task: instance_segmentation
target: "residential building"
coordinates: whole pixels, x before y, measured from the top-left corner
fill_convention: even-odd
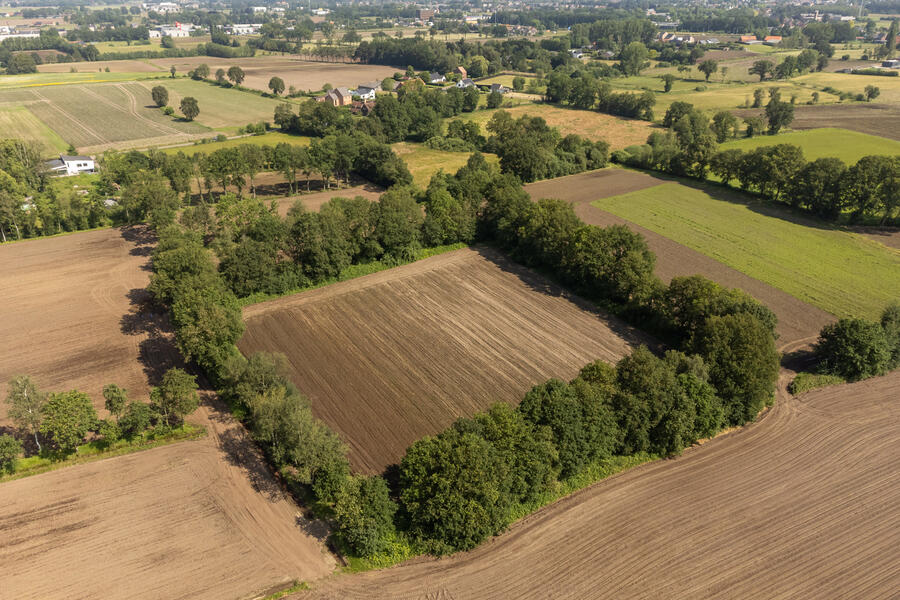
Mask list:
[[[430,83],[435,84],[442,83],[446,82],[446,77],[439,73],[435,72],[431,72],[429,76]]]
[[[340,87],[330,90],[325,96],[325,101],[328,102],[334,106],[347,106],[351,104],[353,100],[351,91],[344,87]]]
[[[60,155],[60,158],[45,162],[47,169],[54,175],[66,176],[75,175],[82,173],[91,173],[95,171],[95,164],[94,159],[88,156],[78,156]]]
[[[468,78],[462,78],[456,85],[457,88],[462,88],[475,87],[476,83],[472,79]]]
[[[381,82],[369,82],[357,86],[356,93],[362,100],[374,100],[376,95],[376,91],[381,88]]]

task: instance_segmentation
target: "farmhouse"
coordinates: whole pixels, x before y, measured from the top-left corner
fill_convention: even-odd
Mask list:
[[[458,88],[462,88],[475,87],[476,85],[472,79],[468,78],[464,78],[457,82],[456,87]]]
[[[434,72],[429,73],[429,82],[433,84],[442,83],[446,82],[446,77],[440,73]]]
[[[346,87],[339,87],[331,90],[324,96],[324,101],[328,102],[334,106],[346,106],[352,104],[352,94]]]
[[[60,158],[45,162],[47,169],[54,175],[65,176],[76,175],[80,173],[91,173],[95,171],[95,164],[93,158],[86,156],[76,156],[60,155]]]
[[[502,94],[504,94],[510,90],[506,87],[499,83],[493,83],[490,87],[490,93],[496,92]]]
[[[379,82],[370,82],[358,85],[354,93],[363,100],[374,100],[376,95],[376,90],[380,89],[381,85]]]

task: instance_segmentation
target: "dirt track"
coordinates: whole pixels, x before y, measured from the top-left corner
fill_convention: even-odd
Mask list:
[[[341,434],[351,448],[351,462],[358,471],[378,472],[400,459],[411,442],[444,429],[458,417],[472,414],[498,401],[517,402],[531,386],[553,376],[569,380],[585,363],[599,358],[613,363],[629,351],[630,346],[648,339],[616,320],[608,318],[534,274],[488,249],[462,249],[383,272],[245,308],[247,330],[238,347],[247,354],[257,351],[283,352],[289,359],[291,380],[310,398],[314,413]]]
[[[297,600],[364,598],[420,599],[567,598],[756,599],[895,598],[900,585],[900,472],[896,467],[900,458],[900,374],[816,392],[791,400],[783,391],[775,408],[753,425],[686,451],[681,458],[647,464],[594,486],[542,510],[476,550],[442,560],[423,559],[392,569],[352,576],[336,576],[315,585],[313,593],[296,596]]]
[[[832,316],[822,310],[807,304],[782,291],[727,266],[698,252],[647,229],[591,205],[592,201],[654,186],[665,181],[646,174],[622,169],[610,168],[526,185],[525,190],[535,199],[550,197],[572,202],[579,217],[587,223],[601,226],[624,224],[644,236],[649,247],[657,256],[656,274],[666,282],[676,276],[701,274],[729,287],[740,288],[765,304],[778,315],[779,343],[786,344],[801,340],[814,340],[823,325],[833,320]]]

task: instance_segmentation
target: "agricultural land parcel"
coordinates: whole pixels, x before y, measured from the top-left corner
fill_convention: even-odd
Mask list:
[[[840,230],[819,222],[802,218],[766,204],[750,201],[748,196],[713,185],[687,185],[674,182],[596,201],[595,206],[658,233],[839,317],[876,317],[887,303],[900,297],[900,252],[859,234]]]
[[[60,139],[88,153],[112,147],[139,142],[148,144],[171,143],[193,139],[209,130],[198,123],[186,122],[163,115],[157,108],[149,106],[149,91],[136,81],[119,83],[18,88],[0,91],[0,106],[8,110],[24,108],[40,121],[46,129],[31,127],[31,137],[43,143],[49,148],[58,148]]]
[[[0,484],[0,564],[4,564],[3,597],[42,599],[130,597],[151,599],[175,596],[216,599],[249,595],[295,578],[310,579],[329,573],[333,564],[320,543],[306,532],[312,525],[299,517],[299,509],[283,495],[242,428],[211,399],[191,419],[208,430],[208,437]],[[16,374],[30,374],[44,390],[60,391],[74,388],[89,393],[102,415],[102,385],[115,382],[128,390],[130,398],[147,402],[149,385],[178,360],[164,315],[145,304],[153,237],[137,228],[93,231],[0,245],[0,306],[5,307],[0,334],[8,351],[0,354],[0,390]],[[9,425],[3,411],[0,426]]]
[[[510,108],[504,108],[512,117],[517,118],[526,115],[543,118],[552,127],[558,127],[562,135],[575,134],[594,140],[603,140],[610,144],[610,149],[614,150],[637,144],[643,144],[654,130],[653,124],[646,121],[623,118],[592,111],[579,110],[539,103],[521,105]],[[458,117],[480,123],[484,135],[489,134],[483,129],[496,111],[492,110],[481,110],[471,113],[463,113]]]
[[[885,377],[821,390],[794,399],[783,389],[789,379],[782,378],[776,403],[757,423],[685,451],[678,459],[652,462],[613,477],[549,506],[513,525],[510,531],[472,551],[437,560],[418,560],[396,568],[314,582],[314,591],[292,596],[289,600],[387,598],[544,599],[615,598],[625,600],[660,597],[698,599],[741,598],[751,600],[775,598],[890,598],[897,590],[898,564],[895,549],[900,543],[900,494],[896,466],[900,456],[899,404],[900,372]]]
[[[719,146],[719,150],[738,149],[746,151],[761,147],[779,144],[790,144],[798,146],[803,150],[804,157],[810,161],[820,158],[831,157],[839,158],[848,165],[855,164],[862,156],[875,155],[900,155],[900,142],[876,136],[838,128],[820,128],[810,130],[784,133],[774,136],[761,136],[726,142]]]
[[[191,57],[47,64],[39,66],[39,72],[43,74],[55,73],[69,75],[72,68],[85,75],[91,72],[107,76],[117,73],[167,74],[173,65],[181,76],[201,64],[209,65],[211,76],[220,68],[226,71],[232,66],[240,66],[245,74],[244,86],[267,92],[270,78],[276,76],[283,78],[286,87],[293,86],[300,90],[320,90],[325,83],[330,83],[335,87],[342,86],[353,87],[362,83],[381,80],[392,75],[398,70],[391,66],[313,62],[277,55],[267,55],[254,57],[229,59],[206,56]],[[108,67],[114,73],[99,73],[98,69],[104,70]],[[139,51],[148,47],[133,47],[132,51]]]
[[[586,223],[597,226],[626,225],[642,235],[657,258],[655,272],[666,283],[673,277],[701,274],[727,287],[740,288],[762,302],[776,313],[779,321],[776,330],[780,342],[784,344],[814,340],[823,325],[834,320],[833,316],[822,310],[801,301],[788,293],[723,264],[717,260],[659,234],[597,207],[591,203],[599,199],[651,188],[667,181],[641,172],[615,168],[608,168],[530,184],[524,187],[533,199],[548,198],[559,198],[573,203],[576,214]]]
[[[428,148],[423,144],[408,142],[400,142],[392,145],[393,151],[406,163],[416,185],[425,188],[433,175],[441,170],[448,174],[455,174],[461,167],[465,165],[471,155],[471,152],[450,152]],[[496,164],[498,160],[495,154],[485,154],[486,161]]]
[[[498,401],[518,402],[529,387],[552,376],[569,379],[586,363],[599,358],[613,363],[646,338],[613,319],[608,318],[539,277],[488,249],[462,249],[371,275],[245,308],[246,331],[238,346],[246,355],[260,350],[287,354],[291,379],[310,399],[314,413],[337,431],[348,444],[353,468],[363,472],[378,472],[399,460],[411,442],[444,429],[458,417],[470,415]]]

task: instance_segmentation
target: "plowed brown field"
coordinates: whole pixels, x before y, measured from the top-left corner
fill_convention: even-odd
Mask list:
[[[312,533],[323,536],[324,528],[303,518],[297,506],[283,494],[241,426],[233,422],[224,410],[215,405],[202,407],[195,419],[207,427],[211,435],[200,441],[177,444],[0,484],[0,561],[3,598],[46,600],[86,598],[155,600],[181,598],[218,600],[256,597],[258,593],[297,579],[310,580],[330,573],[335,562]]]
[[[102,386],[113,382],[127,389],[134,398],[147,398],[149,379],[172,364],[176,356],[169,337],[162,332],[164,316],[142,305],[149,298],[144,290],[149,281],[149,253],[155,240],[144,228],[98,230],[51,238],[31,240],[0,246],[0,304],[3,314],[0,324],[0,337],[5,349],[0,355],[0,389],[4,395],[8,380],[19,374],[31,375],[41,388],[57,391],[76,389],[90,394],[98,408],[102,407]],[[6,422],[6,410],[0,406],[0,423]]]
[[[470,415],[498,401],[517,402],[529,387],[551,377],[572,378],[583,364],[599,358],[613,363],[629,351],[630,345],[649,341],[634,330],[591,309],[586,303],[488,249],[462,249],[368,276],[245,308],[247,331],[238,345],[243,352],[278,351],[288,355],[291,380],[310,397],[314,413],[341,434],[350,447],[354,469],[374,473],[399,460],[411,442],[442,430],[460,416]]]
[[[600,226],[623,224],[644,236],[649,247],[657,256],[656,274],[666,282],[676,276],[701,274],[725,286],[742,289],[766,305],[776,313],[779,321],[777,329],[780,343],[790,343],[800,340],[813,341],[823,325],[835,319],[831,315],[765,283],[744,274],[698,252],[647,229],[591,205],[592,201],[657,185],[666,181],[643,173],[613,168],[604,169],[526,185],[525,190],[536,200],[542,198],[555,198],[573,202],[576,214],[587,223]]]
[[[757,423],[686,451],[682,457],[648,464],[602,482],[534,514],[476,550],[441,560],[423,559],[391,569],[351,576],[339,576],[317,583],[312,594],[297,595],[297,600],[316,598],[429,599],[561,598],[670,599],[896,599],[900,583],[900,479],[900,402],[900,372],[887,377],[821,390],[792,400],[782,388],[777,405]]]
[[[334,562],[312,533],[322,529],[303,519],[297,506],[285,497],[241,425],[235,423],[215,398],[209,397],[192,420],[206,427],[210,435],[200,441],[177,444],[0,484],[0,598],[47,600],[79,598],[207,598],[214,600],[246,597],[285,581],[317,578],[331,571]],[[5,397],[6,383],[13,374],[31,374],[45,390],[79,389],[91,394],[98,409],[102,405],[101,386],[112,381],[128,389],[132,399],[146,400],[149,383],[178,360],[164,316],[144,304],[152,236],[140,228],[100,230],[0,246],[0,341],[0,391]],[[0,425],[7,425],[5,405],[0,404]]]

